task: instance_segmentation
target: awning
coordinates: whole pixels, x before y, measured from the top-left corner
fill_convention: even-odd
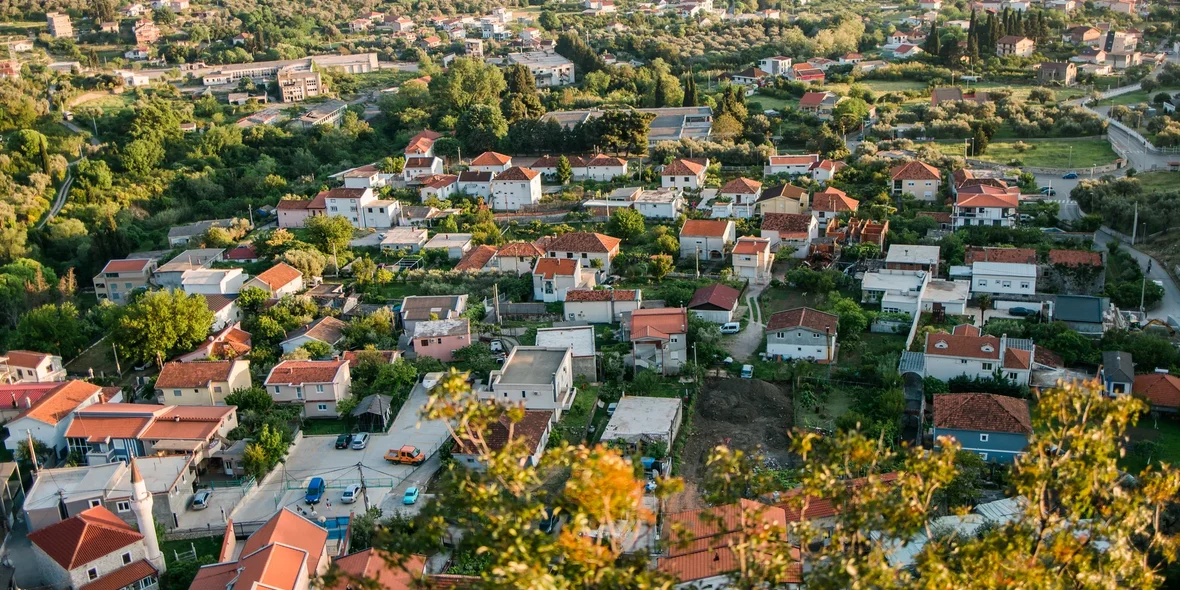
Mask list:
[[[163,450],[189,452],[195,453],[204,446],[205,441],[197,440],[163,440],[155,442],[151,447],[155,450]]]

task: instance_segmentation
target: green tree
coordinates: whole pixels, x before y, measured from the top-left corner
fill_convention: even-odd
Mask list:
[[[661,281],[669,273],[673,270],[674,264],[671,256],[664,254],[652,255],[649,266],[649,270],[651,274],[657,281]]]
[[[250,286],[242,289],[239,293],[236,302],[241,309],[248,315],[257,315],[262,311],[262,307],[271,296],[261,288]]]
[[[537,118],[544,114],[545,110],[538,95],[534,76],[527,66],[520,64],[514,64],[505,69],[505,76],[507,88],[501,103],[502,114],[508,123],[513,123],[522,119]]]
[[[284,253],[282,257],[282,261],[287,263],[301,272],[305,278],[322,276],[327,266],[328,258],[323,254],[317,250],[311,249],[292,249]]]
[[[121,155],[121,160],[125,169],[134,174],[145,175],[154,170],[164,159],[164,149],[160,144],[149,139],[137,139],[124,146]]]
[[[459,230],[457,222],[454,215],[449,215],[441,221],[437,227],[437,231],[441,233],[457,233]]]
[[[326,342],[316,341],[309,341],[301,346],[300,348],[306,351],[310,359],[322,359],[326,358],[332,354],[332,346]]]
[[[869,106],[864,100],[857,98],[848,98],[839,102],[833,110],[833,115],[832,122],[836,127],[841,135],[845,135],[850,131],[860,126],[869,114]]]
[[[500,140],[508,134],[508,123],[499,108],[483,104],[476,104],[464,111],[459,120],[456,137],[470,153],[479,153],[492,150],[496,148]]]
[[[673,236],[668,234],[657,237],[653,244],[656,249],[659,253],[666,254],[672,256],[677,256],[680,251],[680,246],[678,240]]]
[[[684,91],[684,96],[682,106],[689,107],[698,105],[700,99],[699,98],[697,87],[694,76],[691,73],[685,76]]]
[[[645,230],[645,221],[643,216],[639,211],[632,209],[623,207],[619,207],[612,212],[608,227],[609,234],[620,238],[627,242],[631,242],[644,234]]]
[[[264,388],[257,386],[246,388],[238,389],[225,397],[225,405],[236,406],[239,412],[252,412],[263,414],[269,411],[273,406],[273,398]]]
[[[379,165],[379,170],[384,173],[389,174],[399,174],[403,171],[405,163],[405,158],[398,156],[400,157],[386,157],[382,159]]]
[[[560,155],[556,168],[556,174],[557,178],[563,185],[568,183],[572,177],[572,169],[569,160],[565,155]]]
[[[307,232],[311,241],[321,252],[328,253],[338,252],[347,249],[352,238],[354,229],[352,225],[345,217],[337,215],[321,215],[309,218],[306,223]]]
[[[89,342],[90,328],[80,316],[75,304],[66,302],[59,305],[51,304],[42,306],[23,314],[17,327],[13,343],[15,347],[57,354],[66,359],[72,359],[84,349]]]
[[[171,291],[152,291],[145,293],[126,307],[125,311],[113,327],[110,335],[121,357],[140,364],[155,362],[189,350],[206,339],[214,318],[203,297],[199,295],[188,295],[179,290]]]
[[[499,107],[500,97],[507,85],[501,70],[494,65],[478,59],[461,57],[452,61],[444,74],[433,77],[429,85],[430,96],[439,110],[435,111],[440,114],[450,113],[455,114],[463,113],[477,105]]]

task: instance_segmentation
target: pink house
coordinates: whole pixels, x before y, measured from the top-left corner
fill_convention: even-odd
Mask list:
[[[276,208],[278,215],[278,226],[284,228],[302,228],[310,217],[318,215],[324,215],[326,210],[325,199],[322,193],[311,200],[285,199],[280,200]]]
[[[471,344],[470,324],[467,318],[433,320],[418,322],[415,326],[413,340],[413,347],[417,355],[432,357],[444,362],[452,362],[454,358],[454,352]]]

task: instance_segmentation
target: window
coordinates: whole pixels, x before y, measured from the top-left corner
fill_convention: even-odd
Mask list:
[[[992,370],[993,366],[993,364],[991,363],[986,362],[982,363],[982,370],[988,371]]]
[[[989,435],[987,434],[980,434],[980,442],[988,442],[989,440]]]
[[[987,286],[987,280],[985,279],[980,279],[979,282],[979,286]]]
[[[296,398],[299,400],[303,400],[303,394],[301,390],[301,388],[297,388],[296,394]]]
[[[324,386],[321,384],[317,385],[316,384],[316,389],[317,393],[321,393],[324,392]]]
[[[1010,288],[1012,283],[1010,282],[1012,281],[1002,281],[1002,287],[1005,288]]]
[[[174,396],[178,397],[182,395],[182,391],[178,389],[174,390],[173,391]]]
[[[960,359],[960,363],[963,364],[967,364],[968,361],[965,359]]]
[[[988,453],[984,452],[983,452],[978,453],[978,454],[981,460],[986,461],[988,460]]]
[[[117,503],[117,512],[127,512],[131,509],[129,501],[121,501]]]
[[[820,338],[822,335],[818,333],[813,333],[813,338]]]
[[[122,562],[125,566],[126,565],[130,564],[132,561],[131,554],[128,552],[122,555]]]
[[[133,287],[132,283],[128,282],[129,283],[125,283],[125,287],[128,289],[132,289]]]
[[[1024,289],[1029,289],[1030,287],[1030,283],[1028,282],[1021,282],[1021,288]]]
[[[322,403],[317,405],[317,409],[322,412],[327,410],[327,404],[322,404]]]
[[[100,500],[92,499],[93,500],[89,500],[89,507],[92,508],[102,505]]]
[[[280,386],[276,386],[278,385],[274,386],[274,392],[275,394],[279,394],[280,392]]]
[[[526,391],[522,391],[522,399],[525,399],[527,395],[527,393]]]
[[[157,583],[157,580],[155,576],[150,576],[139,581],[139,588],[142,590],[146,590]]]
[[[214,388],[214,392],[217,393],[221,393],[222,391],[222,387],[220,386],[215,386]]]
[[[672,343],[677,343],[678,341],[678,337],[676,336],[671,336],[670,340],[671,340]]]
[[[115,300],[119,300],[121,299],[121,295],[118,293],[113,293],[111,296],[111,298]]]
[[[89,580],[94,580],[98,578],[98,573],[96,568],[90,568],[87,572],[87,573]]]

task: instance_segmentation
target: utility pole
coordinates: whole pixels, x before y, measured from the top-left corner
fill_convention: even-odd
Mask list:
[[[361,488],[361,492],[362,498],[364,504],[366,515],[369,511],[369,504],[367,496],[367,488],[365,484],[363,472],[363,467],[362,463],[358,462],[357,465],[359,476]]]
[[[695,260],[696,274],[696,278],[700,278],[699,262],[699,258],[701,251],[699,247],[697,247],[696,252]]]
[[[116,364],[117,373],[121,374],[121,368],[117,352],[117,349],[113,341],[111,344],[114,357]]]
[[[500,307],[498,297],[498,284],[494,282],[493,287],[493,300],[494,312],[496,316],[496,323],[498,326],[502,326],[502,321],[500,313]]]
[[[34,473],[39,473],[40,468],[35,453],[35,449],[34,442],[31,436],[31,430],[26,428],[27,437],[27,441],[31,462],[32,460],[33,469]]]
[[[1131,238],[1131,245],[1134,246],[1136,242],[1138,223],[1138,205],[1136,202],[1134,210],[1133,231]]]

